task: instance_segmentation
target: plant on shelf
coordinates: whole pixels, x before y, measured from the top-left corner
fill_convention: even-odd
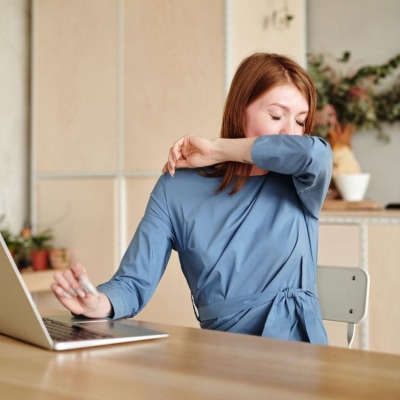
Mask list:
[[[51,248],[51,244],[53,239],[53,235],[51,230],[50,229],[46,229],[46,230],[40,232],[36,234],[32,234],[31,237],[31,241],[32,249],[35,250],[47,250]]]
[[[53,238],[52,230],[48,229],[41,231],[36,234],[32,234],[31,229],[25,226],[22,230],[20,235],[23,239],[24,246],[28,260],[30,261],[33,269],[36,270],[44,270],[48,268],[49,260],[49,252]]]
[[[338,123],[342,125],[352,125],[356,130],[367,129],[375,129],[380,139],[389,140],[383,129],[383,123],[392,123],[400,120],[400,81],[398,75],[394,76],[400,65],[400,53],[382,65],[368,65],[351,72],[342,68],[348,64],[351,58],[351,52],[345,51],[341,58],[327,62],[327,55],[321,54],[310,54],[308,58],[308,66],[310,74],[316,87],[318,97],[317,108],[321,112],[317,117],[314,133],[327,137],[332,127]],[[390,77],[394,78],[394,82],[384,85],[384,81]],[[336,64],[337,70],[332,66]]]
[[[349,173],[360,173],[360,167],[351,149],[351,135],[356,131],[373,129],[377,131],[379,140],[389,141],[389,137],[384,131],[384,124],[400,121],[400,80],[397,72],[400,65],[400,53],[381,65],[366,65],[354,71],[346,70],[352,54],[348,51],[343,53],[341,58],[327,62],[328,56],[324,54],[309,54],[308,59],[308,68],[317,91],[317,110],[314,127],[312,133],[326,138],[330,143],[334,152],[334,172]],[[387,82],[390,77],[393,82]]]
[[[49,252],[52,247],[53,234],[50,228],[39,232],[36,234],[32,234],[30,227],[24,227],[18,235],[11,232],[8,228],[2,227],[0,230],[4,240],[8,247],[19,269],[24,270],[30,268],[37,270],[47,269],[49,265]],[[0,216],[0,225],[2,224],[5,218],[4,216]]]

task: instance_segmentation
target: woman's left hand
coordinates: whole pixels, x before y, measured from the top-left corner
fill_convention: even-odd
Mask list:
[[[213,140],[191,135],[187,135],[175,141],[170,149],[168,155],[168,160],[162,170],[163,174],[169,172],[171,176],[174,176],[176,168],[195,168],[213,165],[222,161],[223,160],[217,158],[215,150],[218,139]]]

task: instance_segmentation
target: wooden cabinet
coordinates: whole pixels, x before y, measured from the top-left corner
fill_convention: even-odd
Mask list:
[[[400,211],[360,211],[322,212],[320,227],[319,264],[324,265],[353,266],[367,269],[371,277],[368,314],[365,320],[359,325],[357,339],[354,347],[375,351],[400,354],[400,339],[398,333],[400,326],[400,314],[396,308],[400,301],[400,292],[398,288],[400,272],[399,268],[400,252]],[[340,346],[345,345],[345,328],[339,324],[328,322],[326,324],[331,344]]]

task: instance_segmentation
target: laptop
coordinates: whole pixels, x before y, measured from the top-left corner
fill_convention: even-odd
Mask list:
[[[122,343],[164,338],[169,335],[166,333],[138,326],[135,321],[128,319],[113,320],[103,319],[89,319],[65,315],[42,318],[30,294],[1,234],[0,235],[0,334],[8,336],[46,349],[59,351]]]

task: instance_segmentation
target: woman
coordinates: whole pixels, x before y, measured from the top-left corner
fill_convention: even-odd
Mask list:
[[[145,213],[114,277],[98,287],[99,297],[84,290],[78,278],[87,276],[84,267],[77,265],[63,274],[56,273],[52,289],[59,300],[72,312],[90,317],[132,317],[146,305],[160,280],[173,249],[178,252],[182,270],[187,280],[200,325],[204,328],[325,344],[327,340],[318,303],[316,287],[316,272],[318,237],[318,218],[331,179],[332,159],[330,147],[323,139],[305,134],[311,131],[316,103],[315,89],[307,73],[296,63],[288,58],[274,54],[256,53],[243,60],[235,75],[225,105],[220,138],[211,140],[189,135],[177,140],[171,148],[163,172],[152,193]]]

